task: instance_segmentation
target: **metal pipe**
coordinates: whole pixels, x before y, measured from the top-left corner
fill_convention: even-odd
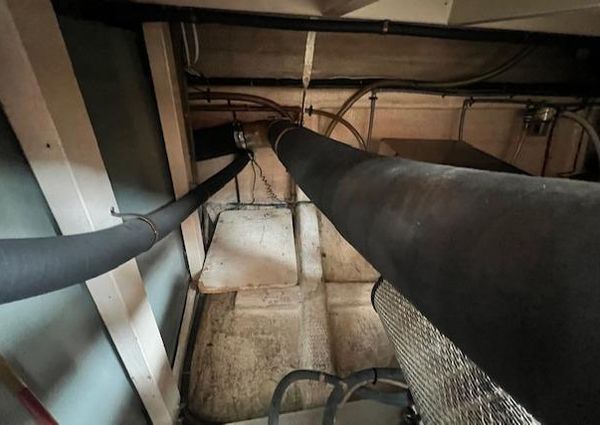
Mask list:
[[[435,89],[444,89],[458,87],[468,86],[472,84],[488,80],[502,74],[517,64],[532,52],[536,46],[529,45],[524,48],[522,48],[515,54],[499,65],[481,74],[445,81],[414,81],[403,79],[386,79],[377,81],[360,89],[347,99],[336,114],[337,116],[341,117],[359,100],[365,95],[372,91],[385,88],[389,89],[393,89],[407,85],[412,85],[416,88]],[[337,123],[336,121],[332,121],[326,129],[325,133],[326,137],[331,135]]]
[[[57,290],[82,282],[109,271],[149,249],[157,242],[166,236],[213,194],[219,190],[245,167],[250,159],[246,153],[240,155],[221,171],[214,175],[181,198],[146,216],[137,215],[132,219],[113,227],[93,232],[74,235],[39,238],[9,239],[0,240],[0,304],[9,302]]]
[[[600,379],[600,283],[600,188],[597,184],[465,169],[380,156],[355,149],[284,121],[276,121],[269,126],[269,140],[277,155],[295,181],[349,243],[355,248],[438,328],[482,369],[538,419],[546,423],[593,423],[600,414]]]
[[[212,100],[219,100],[242,101],[262,105],[268,107],[277,112],[283,117],[293,119],[293,116],[286,111],[277,103],[267,98],[255,95],[241,93],[221,92],[203,91],[201,92],[193,92],[188,94],[189,100],[205,100],[210,102]]]

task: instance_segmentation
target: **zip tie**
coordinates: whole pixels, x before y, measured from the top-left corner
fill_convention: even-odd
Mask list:
[[[120,218],[128,218],[128,217],[141,220],[142,221],[149,225],[154,234],[153,241],[148,249],[152,248],[159,238],[159,234],[158,230],[156,226],[151,219],[144,215],[135,213],[121,213],[116,211],[112,206],[110,212],[112,216]]]

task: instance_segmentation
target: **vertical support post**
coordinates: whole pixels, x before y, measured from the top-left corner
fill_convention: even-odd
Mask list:
[[[193,177],[192,160],[190,154],[187,126],[185,118],[179,81],[170,30],[168,23],[145,23],[143,27],[145,40],[152,76],[155,94],[158,107],[169,166],[175,197],[179,198],[187,193],[194,186]],[[181,229],[188,263],[192,280],[197,281],[202,269],[205,256],[200,218],[198,213],[194,213],[181,223]],[[173,368],[175,377],[180,377],[192,322],[196,295],[195,284],[188,289],[175,360]]]
[[[110,216],[109,209],[117,204],[57,20],[49,0],[0,0],[0,100],[53,214],[63,234],[88,232],[119,224],[120,220]],[[126,370],[145,407],[152,422],[156,424],[172,424],[176,419],[179,400],[179,394],[155,318],[151,310],[140,273],[135,260],[131,260],[115,269],[88,281],[87,286]]]

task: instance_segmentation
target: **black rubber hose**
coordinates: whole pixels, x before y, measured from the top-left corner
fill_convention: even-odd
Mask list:
[[[538,419],[545,423],[595,423],[600,415],[600,259],[600,184],[533,177],[444,166],[381,156],[355,149],[288,122],[280,121],[271,124],[268,137],[278,156],[294,180],[351,245],[355,248],[438,328],[494,380]]]
[[[343,385],[337,385],[333,390],[327,400],[323,415],[322,425],[334,425],[336,421],[336,417],[338,408],[343,399],[348,395],[354,394],[358,395],[360,391],[369,390],[365,385],[371,384],[375,384],[379,381],[393,381],[397,383],[405,383],[405,377],[400,369],[390,368],[371,368],[358,371],[343,379]],[[402,406],[405,407],[409,404],[406,396],[407,386],[402,400]]]
[[[303,381],[308,381],[321,382],[333,386],[335,391],[342,388],[342,383],[346,380],[337,376],[324,372],[300,369],[289,373],[280,380],[274,391],[269,408],[268,415],[268,425],[278,425],[283,398],[289,386],[296,382]],[[356,390],[356,396],[362,399],[367,399],[387,404],[404,407],[408,404],[404,394],[393,393],[389,393],[369,388],[360,388]],[[389,373],[387,369],[369,369],[370,376],[380,370],[385,374]],[[365,371],[360,371],[351,375],[351,377],[359,373],[362,375]],[[396,376],[401,373],[398,369],[394,369]]]
[[[239,150],[234,137],[235,133],[242,131],[239,124],[233,123],[227,123],[222,125],[206,128],[195,129],[193,132],[195,147],[195,161],[201,161],[235,153]]]
[[[98,231],[82,234],[40,238],[10,239],[0,240],[0,304],[38,295],[57,290],[85,281],[109,271],[149,249],[159,240],[166,236],[213,194],[219,190],[245,167],[250,157],[244,152],[227,166],[181,198],[146,216],[147,221],[139,219],[130,219],[120,225]]]

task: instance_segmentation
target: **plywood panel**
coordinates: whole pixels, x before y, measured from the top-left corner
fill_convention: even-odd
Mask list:
[[[247,210],[225,211],[220,214],[215,233],[208,251],[204,268],[200,280],[200,291],[214,293],[256,288],[283,287],[295,285],[298,281],[296,257],[291,212],[287,209],[261,209],[259,210]]]

